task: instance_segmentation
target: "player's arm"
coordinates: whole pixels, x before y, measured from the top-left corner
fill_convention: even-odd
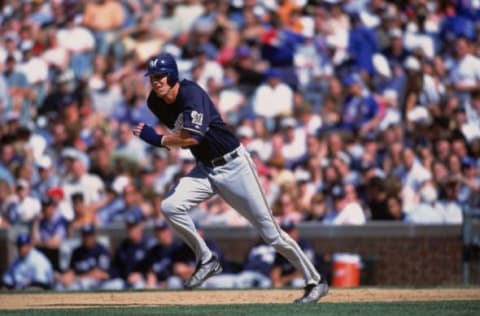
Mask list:
[[[154,146],[161,147],[188,147],[196,145],[200,142],[191,135],[187,130],[181,130],[171,134],[165,135],[160,134],[156,132],[154,128],[150,126],[143,123],[139,123],[133,130],[134,135],[139,137],[146,142]]]
[[[79,274],[78,277],[81,278],[89,278],[101,281],[104,281],[109,279],[109,273],[106,271],[98,267],[96,267],[91,270],[82,274]]]
[[[190,133],[188,131],[184,130],[180,130],[172,134],[164,135],[163,138],[163,142],[164,146],[170,147],[170,146],[174,147],[176,146],[184,148],[187,147],[193,146],[198,144],[199,142],[196,138],[192,137]]]

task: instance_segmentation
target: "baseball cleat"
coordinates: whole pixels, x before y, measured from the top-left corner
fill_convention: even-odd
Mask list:
[[[187,289],[191,289],[195,288],[199,286],[208,278],[214,275],[216,275],[222,272],[222,268],[220,263],[218,259],[213,255],[211,259],[205,263],[198,263],[194,273],[193,274],[190,279],[185,282],[184,287]]]
[[[294,303],[315,303],[321,298],[327,295],[329,288],[327,283],[325,279],[322,277],[322,279],[319,283],[315,284],[310,284],[305,287],[305,292],[303,296],[295,300]]]

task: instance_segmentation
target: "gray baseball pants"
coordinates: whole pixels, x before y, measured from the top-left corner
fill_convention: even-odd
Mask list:
[[[298,270],[303,274],[306,284],[318,283],[321,277],[307,257],[295,241],[286,233],[282,231],[273,216],[265,197],[259,181],[255,166],[249,155],[241,145],[237,150],[240,157],[231,160],[222,166],[211,168],[199,163],[192,170],[188,175],[180,179],[176,186],[161,204],[162,211],[167,221],[175,232],[184,240],[195,253],[197,262],[205,262],[213,255],[205,242],[198,233],[188,212],[192,207],[216,194],[220,196],[250,222],[258,231],[266,243],[270,244]]]

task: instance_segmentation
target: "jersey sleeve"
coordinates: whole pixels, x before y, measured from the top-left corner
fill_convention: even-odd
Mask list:
[[[197,94],[195,91],[191,91],[184,97],[183,125],[183,129],[189,132],[192,136],[198,140],[202,139],[207,131],[210,122],[209,103],[208,97],[199,91]]]

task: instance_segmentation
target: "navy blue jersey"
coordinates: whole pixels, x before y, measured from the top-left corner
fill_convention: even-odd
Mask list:
[[[255,246],[249,251],[248,258],[243,270],[246,271],[253,271],[261,273],[269,278],[271,269],[275,259],[275,250],[272,246],[262,243]]]
[[[173,262],[174,254],[180,245],[179,243],[174,243],[170,245],[157,244],[149,250],[145,261],[146,269],[153,272],[156,276],[158,281],[164,281],[168,279],[173,273]]]
[[[277,252],[275,255],[275,260],[273,264],[274,267],[280,267],[282,276],[288,275],[294,273],[296,270],[294,266],[286,259],[281,255]],[[315,265],[317,264],[316,256],[313,248],[311,244],[307,241],[303,240],[298,240],[298,244],[305,254],[310,261]]]
[[[99,268],[105,271],[109,271],[110,267],[110,258],[108,250],[104,246],[99,243],[97,243],[94,247],[90,248],[83,246],[76,248],[73,252],[70,262],[70,268],[77,274],[81,275],[89,272],[96,268]]]
[[[133,243],[130,239],[125,239],[120,245],[117,249],[112,264],[112,268],[111,273],[113,277],[120,277],[126,279],[128,275],[134,272],[138,272],[145,273],[144,268],[145,266],[144,261],[147,254],[148,248],[148,243],[147,239],[143,239],[140,243]]]
[[[152,91],[147,100],[148,107],[157,117],[160,121],[170,129],[175,131],[183,129],[187,131],[195,138],[199,141],[198,145],[190,147],[192,153],[198,161],[208,164],[213,159],[232,151],[240,145],[238,140],[223,121],[221,117],[210,98],[202,88],[192,81],[184,79],[180,83],[180,88],[176,100],[171,104],[167,104]]]

